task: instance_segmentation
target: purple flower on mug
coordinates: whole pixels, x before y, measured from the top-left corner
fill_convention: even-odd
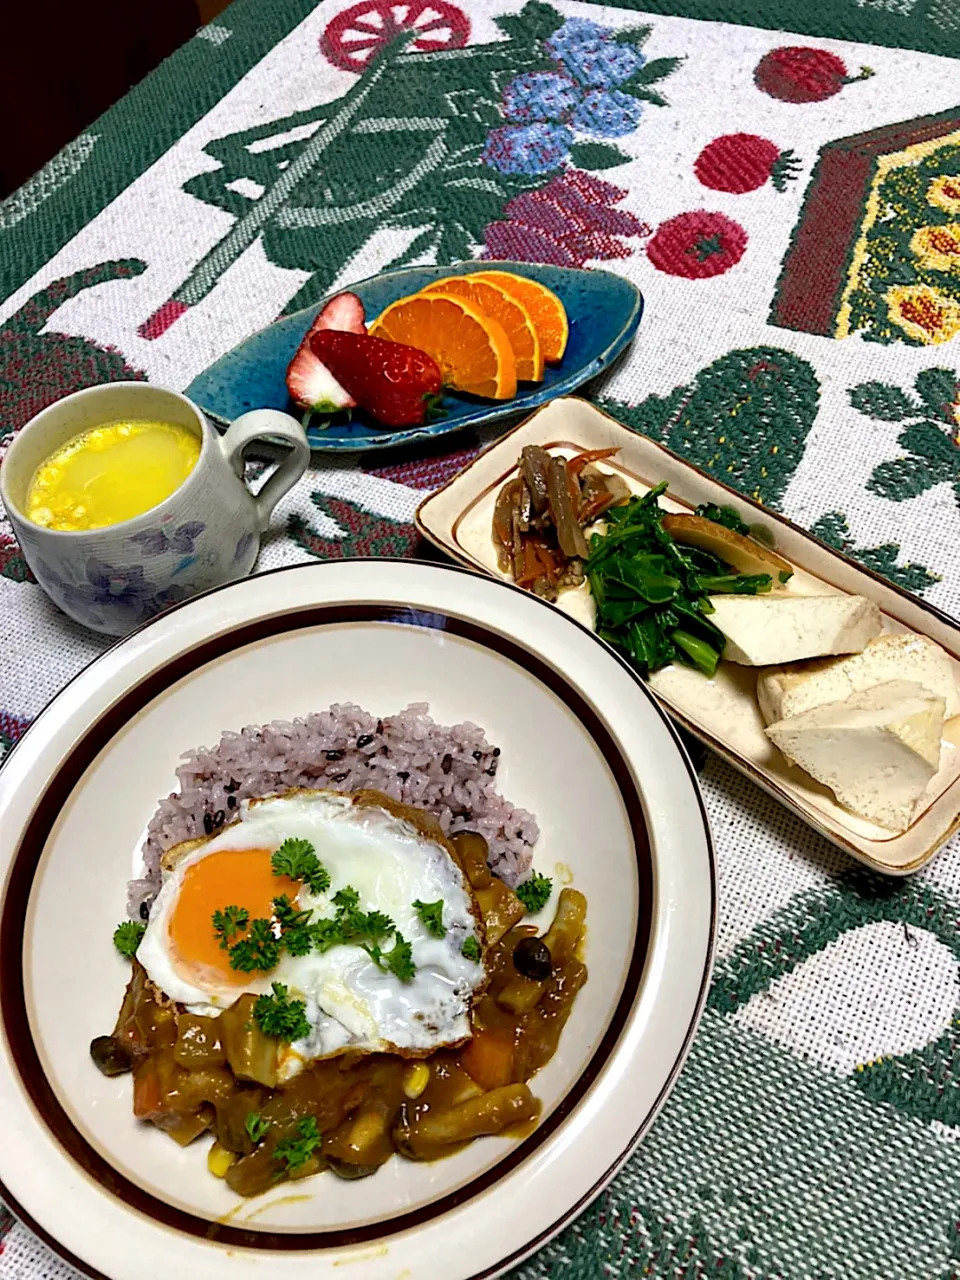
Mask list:
[[[195,549],[195,540],[205,529],[205,523],[197,521],[190,521],[178,527],[170,539],[171,549],[181,553],[192,553]]]
[[[170,535],[159,529],[149,530],[131,536],[129,540],[139,545],[143,554],[147,556],[156,556],[167,552],[192,553],[195,549],[195,539],[205,530],[205,523],[197,521],[191,521],[180,525]]]
[[[234,562],[239,562],[245,559],[256,536],[249,532],[241,536],[236,545],[234,557]]]
[[[172,585],[164,589],[145,578],[142,565],[113,566],[91,557],[84,565],[83,578],[78,582],[67,581],[45,561],[38,561],[38,575],[42,584],[66,610],[95,626],[101,621],[104,608],[110,613],[119,612],[131,626],[143,621],[186,598],[188,591],[182,586]]]
[[[141,566],[114,567],[92,557],[86,561],[85,571],[88,587],[83,584],[78,588],[91,603],[112,603],[133,601],[156,592],[156,588],[144,578],[144,572]]]
[[[143,554],[147,556],[154,556],[165,553],[168,547],[168,536],[161,530],[155,529],[141,532],[130,536],[129,540],[139,545]]]

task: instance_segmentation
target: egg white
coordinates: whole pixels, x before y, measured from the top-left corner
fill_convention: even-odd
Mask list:
[[[299,792],[239,806],[239,820],[182,858],[165,876],[136,956],[158,988],[192,1012],[213,1015],[232,1005],[241,994],[269,992],[273,981],[287,985],[292,995],[304,1000],[312,1033],[281,1052],[280,1077],[289,1079],[308,1062],[346,1050],[425,1053],[468,1037],[470,999],[485,980],[485,967],[462,956],[463,941],[478,934],[471,896],[460,868],[442,846],[422,836],[411,824],[378,808],[355,806],[350,795],[325,791]],[[218,985],[213,975],[202,983],[179,967],[168,938],[171,917],[187,868],[218,851],[252,848],[276,849],[289,837],[308,839],[332,880],[328,893],[313,895],[303,886],[299,905],[325,918],[333,915],[332,895],[347,884],[359,891],[361,909],[384,911],[411,945],[416,974],[408,983],[379,968],[359,946],[343,945],[297,958],[284,953],[278,966],[265,975],[251,974],[243,985]],[[433,902],[443,900],[444,938],[431,937],[412,905],[414,901]]]

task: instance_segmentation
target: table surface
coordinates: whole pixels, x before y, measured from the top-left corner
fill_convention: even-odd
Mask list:
[[[360,64],[376,38],[376,1],[239,0],[0,207],[0,446],[44,404],[88,382],[140,376],[178,389],[252,330],[340,285],[402,263],[493,256],[607,267],[637,282],[647,302],[639,339],[590,394],[604,408],[953,615],[960,605],[960,76],[960,0],[654,0],[646,9],[567,3],[528,5],[518,22],[515,0],[459,1],[425,37],[448,48],[410,48],[380,72]],[[716,977],[693,1051],[667,1106],[628,1167],[575,1225],[515,1273],[519,1277],[681,1276],[944,1280],[960,1275],[960,1035],[960,848],[955,841],[920,875],[892,884],[864,872],[714,757],[701,773],[719,860],[720,914]],[[423,452],[318,461],[278,511],[257,567],[348,555],[415,555],[414,506],[490,438],[463,433]],[[9,749],[42,707],[106,642],[59,616],[30,577],[7,524],[0,517],[0,749]],[[0,1209],[0,1280],[59,1280],[73,1273]]]

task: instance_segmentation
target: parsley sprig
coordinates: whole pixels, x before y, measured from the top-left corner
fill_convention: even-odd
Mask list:
[[[410,981],[415,973],[411,943],[399,932],[390,916],[378,910],[364,911],[359,908],[360,896],[355,887],[346,885],[333,895],[334,917],[314,919],[311,910],[302,910],[285,894],[272,901],[273,917],[248,920],[246,912],[236,907],[223,908],[213,914],[214,930],[229,953],[231,967],[241,972],[268,972],[277,965],[284,950],[293,956],[303,956],[314,950],[323,953],[338,945],[355,945],[361,947],[381,970],[392,973],[403,981]],[[242,928],[247,928],[246,935],[230,945],[229,940]],[[442,908],[442,901],[432,904],[421,904],[431,913]],[[383,946],[392,934],[393,945],[388,951]]]
[[[365,912],[359,909],[359,894],[354,887],[348,885],[339,890],[333,898],[336,913],[333,919],[318,920],[311,928],[316,948],[323,953],[336,945],[356,945],[361,947],[381,970],[392,973],[403,981],[410,981],[416,973],[412,958],[412,946],[396,928],[392,919],[384,913],[376,910]],[[388,951],[384,951],[382,944],[392,933],[395,945]]]
[[[146,931],[146,927],[143,923],[127,920],[118,925],[113,934],[113,942],[118,951],[127,958],[133,958]]]
[[[312,1114],[301,1118],[297,1125],[296,1133],[280,1140],[276,1145],[274,1155],[286,1162],[287,1172],[293,1171],[305,1165],[322,1141],[322,1135],[318,1128],[316,1119]]]
[[[215,934],[220,938],[220,947],[224,950],[230,949],[232,939],[246,928],[249,921],[249,913],[247,909],[232,905],[213,912],[213,925]]]
[[[476,963],[480,962],[481,956],[481,949],[478,940],[475,936],[469,935],[465,940],[461,948],[461,954],[466,958]]]
[[[439,939],[445,937],[446,931],[442,919],[443,901],[439,900],[428,904],[418,899],[411,903],[427,932],[431,936]]]
[[[264,1035],[270,1038],[291,1042],[306,1038],[310,1034],[311,1026],[305,1015],[306,1005],[304,1001],[289,998],[288,987],[275,981],[272,985],[272,994],[259,996],[254,1005],[253,1014],[254,1020]]]
[[[398,931],[394,931],[394,946],[385,953],[378,944],[360,943],[362,947],[381,970],[392,973],[403,982],[411,981],[417,972],[412,957],[412,944],[401,935]]]
[[[275,918],[281,927],[281,941],[284,948],[293,956],[302,956],[308,954],[312,947],[312,939],[309,926],[313,914],[308,910],[298,910],[296,906],[286,895],[282,895],[272,903]]]
[[[274,968],[279,961],[282,949],[281,940],[274,935],[272,922],[265,918],[256,918],[250,922],[246,936],[229,948],[230,967],[240,972],[267,972]]]
[[[244,1125],[245,1132],[250,1140],[254,1145],[259,1144],[271,1127],[271,1122],[263,1118],[259,1112],[251,1112],[247,1115]]]
[[[528,880],[517,886],[515,892],[528,914],[536,914],[545,906],[550,897],[553,885],[551,879],[535,871]]]
[[[272,856],[271,865],[274,874],[305,882],[313,894],[325,893],[330,887],[331,879],[329,874],[316,856],[314,847],[310,841],[297,838],[288,838]]]

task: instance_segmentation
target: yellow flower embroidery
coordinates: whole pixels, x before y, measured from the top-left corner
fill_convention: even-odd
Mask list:
[[[960,332],[960,303],[928,285],[901,285],[892,287],[885,295],[889,318],[910,337],[927,344],[946,342]]]
[[[949,213],[960,213],[960,176],[940,175],[929,184],[926,200],[932,205]]]
[[[919,259],[921,266],[935,270],[960,272],[960,223],[952,223],[944,225],[920,227],[913,235],[910,242],[910,250]]]

